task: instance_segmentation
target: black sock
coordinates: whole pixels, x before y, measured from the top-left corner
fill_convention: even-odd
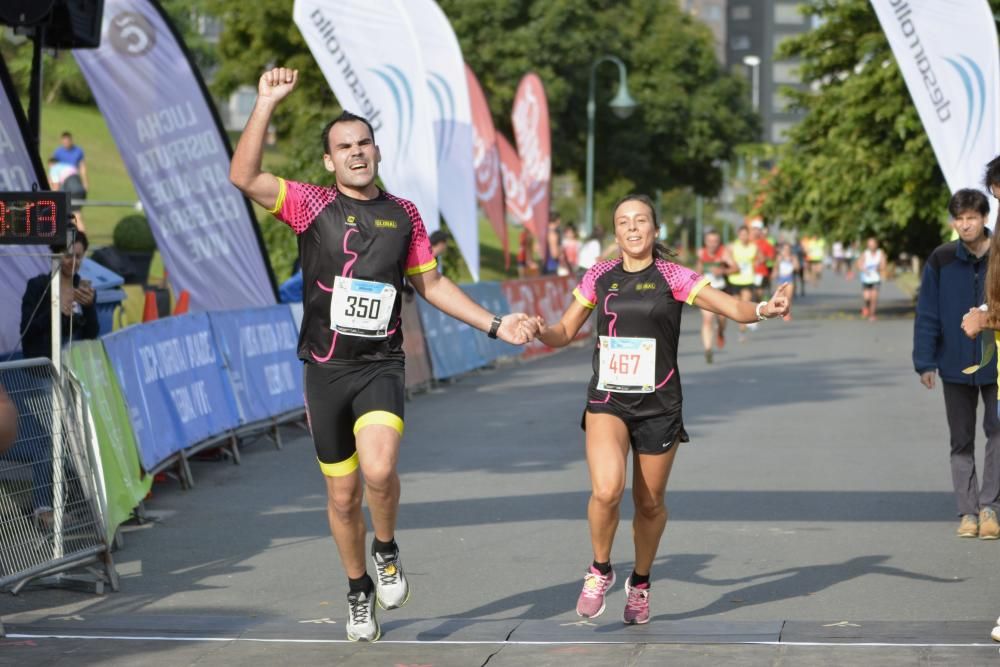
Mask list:
[[[374,587],[374,582],[366,572],[362,577],[356,579],[352,578],[349,578],[349,593],[365,593],[370,595],[373,591]]]
[[[389,542],[383,542],[374,536],[372,546],[372,554],[378,553],[385,557],[394,557],[398,551],[398,547],[393,537]]]
[[[643,584],[649,585],[650,574],[643,575],[639,575],[633,570],[632,574],[631,574],[629,579],[630,585],[634,587]]]
[[[595,560],[592,564],[593,568],[599,571],[602,576],[607,576],[611,571],[611,566],[610,561],[602,563],[600,563]]]

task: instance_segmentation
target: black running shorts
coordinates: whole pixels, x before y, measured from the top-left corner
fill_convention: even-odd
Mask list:
[[[617,417],[623,421],[628,429],[631,447],[640,454],[661,454],[670,451],[676,443],[689,442],[689,437],[685,430],[679,413],[674,415],[668,414],[660,414],[649,417],[638,418],[622,415],[621,411],[606,405],[590,405],[584,411],[581,421],[581,428],[586,429],[586,412],[591,412],[595,414],[607,414]]]
[[[388,425],[403,434],[404,396],[404,366],[401,359],[360,364],[326,365],[304,363],[304,385],[307,416],[321,470],[325,476],[337,477],[351,474],[359,467],[355,436],[364,427],[371,424]]]

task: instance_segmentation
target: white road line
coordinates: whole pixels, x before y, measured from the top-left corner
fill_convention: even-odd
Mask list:
[[[402,640],[382,639],[379,644],[472,645],[557,645],[608,644],[631,644],[635,643],[656,644],[749,645],[803,647],[855,647],[926,648],[974,648],[997,647],[997,642],[979,643],[903,643],[881,642],[798,642],[764,641],[723,642],[701,641],[697,642],[641,641],[635,640],[522,641],[456,640]],[[243,642],[321,644],[353,644],[347,639],[302,639],[280,638],[224,637],[185,637],[122,635],[10,634],[6,635],[8,639],[26,640],[35,639],[136,641],[209,642]]]

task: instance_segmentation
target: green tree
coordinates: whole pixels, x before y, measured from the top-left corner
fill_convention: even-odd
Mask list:
[[[595,185],[598,192],[628,182],[632,188],[645,192],[687,186],[700,194],[713,195],[721,188],[720,162],[731,159],[734,146],[754,137],[755,123],[744,81],[725,73],[715,58],[709,28],[678,9],[678,3],[667,0],[523,0],[439,0],[457,34],[465,58],[484,86],[497,127],[511,137],[510,111],[519,80],[527,72],[536,71],[545,85],[551,118],[554,172],[574,172],[584,181],[587,121],[586,110],[591,63],[605,53],[620,57],[627,66],[630,91],[640,105],[627,121],[616,118],[606,105],[616,91],[618,75],[613,65],[601,64],[597,74]]]
[[[869,0],[810,0],[806,9],[819,18],[818,28],[782,44],[781,55],[800,59],[800,73],[810,89],[806,91],[786,91],[807,115],[793,130],[765,187],[764,213],[789,225],[801,226],[845,241],[875,234],[893,255],[902,250],[925,256],[942,240],[949,193],[926,134]]]

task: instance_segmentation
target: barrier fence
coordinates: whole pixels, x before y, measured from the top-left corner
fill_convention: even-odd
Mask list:
[[[49,359],[27,359],[0,364],[0,384],[4,387],[18,411],[18,436],[13,447],[0,457],[0,588],[17,592],[29,581],[94,562],[103,563],[104,571],[94,573],[93,581],[101,592],[106,582],[117,590],[117,581],[100,504],[96,471],[100,469],[100,460],[96,445],[88,436],[86,401],[78,384],[71,380],[61,383]]]
[[[89,406],[94,428],[94,436],[101,456],[107,541],[113,540],[118,527],[127,520],[151,489],[153,476],[144,473],[122,393],[101,341],[81,341],[74,344],[64,357],[64,361],[78,380]]]
[[[510,311],[540,316],[549,324],[557,322],[573,298],[572,292],[578,282],[577,278],[570,276],[547,276],[537,278],[503,281],[501,287],[508,303]],[[535,340],[526,345],[523,354],[527,357],[555,351],[539,341]],[[588,318],[578,334],[577,339],[588,337],[593,331],[593,318]]]

